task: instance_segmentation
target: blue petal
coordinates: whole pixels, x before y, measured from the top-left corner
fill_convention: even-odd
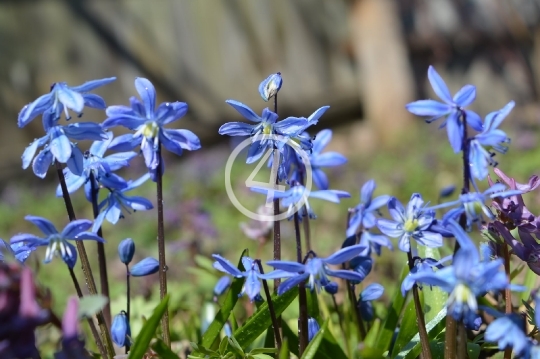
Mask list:
[[[313,181],[318,188],[322,190],[327,190],[329,186],[329,182],[327,177],[325,173],[320,169],[317,169],[317,168],[312,170],[312,175]]]
[[[27,215],[24,219],[30,222],[39,228],[44,234],[48,236],[50,235],[57,234],[58,232],[53,223],[46,219],[42,217]]]
[[[318,109],[309,116],[307,120],[308,120],[310,126],[313,125],[317,124],[319,119],[330,107],[331,106],[324,106]]]
[[[399,200],[398,200],[394,197],[392,197],[388,202],[388,210],[390,215],[394,220],[396,222],[400,223],[404,221],[405,211],[405,209]]]
[[[109,145],[108,149],[114,151],[129,151],[141,144],[142,137],[138,137],[134,138],[132,133],[128,134],[124,134],[114,138]]]
[[[108,115],[109,117],[102,123],[102,127],[105,129],[118,126],[123,126],[131,130],[134,130],[145,123],[145,119],[140,117],[134,114],[132,115],[120,115],[114,116]],[[109,106],[107,110],[108,111],[113,106]]]
[[[112,77],[108,78],[105,78],[96,80],[92,80],[84,83],[81,85],[70,88],[74,91],[81,92],[87,92],[110,83],[116,80],[116,77]]]
[[[156,92],[154,87],[152,83],[148,79],[144,78],[137,78],[135,81],[135,87],[139,94],[144,105],[146,115],[147,119],[154,119],[154,113],[156,101]]]
[[[484,126],[482,123],[481,117],[475,112],[474,111],[466,110],[465,112],[466,120],[467,124],[477,131],[482,131]]]
[[[118,220],[122,217],[122,213],[119,202],[113,201],[115,202],[111,202],[110,206],[105,210],[105,219],[110,223],[114,225],[118,222]]]
[[[145,276],[156,273],[159,269],[159,263],[155,258],[147,257],[139,262],[132,266],[130,272],[131,275],[137,277]]]
[[[95,233],[91,232],[81,232],[74,238],[72,239],[77,240],[93,240],[101,243],[105,243],[105,240],[99,236]]]
[[[260,294],[261,284],[254,270],[247,272],[249,273],[246,278],[244,286],[245,292],[247,294],[251,301],[253,301],[254,300],[256,296]]]
[[[218,131],[220,135],[239,136],[250,136],[255,126],[246,123],[240,122],[229,122],[224,124],[220,127]]]
[[[454,103],[461,107],[465,107],[469,105],[475,100],[476,96],[476,87],[472,85],[469,84],[464,86],[454,95],[453,100]]]
[[[83,96],[79,93],[71,89],[64,84],[60,83],[56,83],[54,91],[56,91],[58,97],[58,101],[62,103],[66,107],[78,113],[81,113],[84,107],[84,100]]]
[[[111,337],[114,343],[120,347],[124,347],[128,342],[128,337],[127,337],[130,333],[129,323],[125,314],[123,312],[120,314],[115,316],[111,328]]]
[[[223,272],[231,274],[233,276],[238,278],[243,277],[243,275],[231,262],[219,255],[215,254],[211,255],[216,261],[213,266],[217,269]]]
[[[280,89],[282,85],[282,78],[280,72],[272,74],[260,83],[258,90],[263,100],[267,102],[271,98],[276,95]]]
[[[72,148],[69,140],[65,134],[61,126],[55,126],[49,130],[50,139],[51,137],[49,148],[54,157],[61,163],[66,163],[71,156],[71,152]]]
[[[75,140],[98,140],[107,139],[106,134],[103,129],[99,124],[91,122],[81,122],[77,123],[73,123],[68,125],[63,128],[65,135]]]
[[[99,182],[105,187],[112,189],[120,190],[125,189],[128,185],[126,181],[121,177],[113,173],[109,173],[99,178]]]
[[[31,103],[25,106],[21,111],[18,116],[18,126],[21,128],[25,126],[32,120],[37,116],[45,111],[50,108],[53,104],[53,99],[51,93],[40,96],[38,99],[37,99]]]
[[[102,110],[106,108],[106,104],[104,100],[101,96],[94,94],[89,93],[85,93],[83,94],[82,94],[84,101],[84,105],[87,107],[94,108]]]
[[[373,283],[369,285],[362,291],[361,296],[362,301],[370,301],[375,300],[379,298],[383,295],[384,291],[384,287],[381,285],[377,283]]]
[[[312,166],[322,167],[326,167],[337,166],[347,163],[347,158],[341,154],[336,152],[327,152],[315,157],[311,162]]]
[[[331,270],[327,269],[326,272],[329,276],[335,277],[351,281],[357,281],[361,282],[364,278],[364,276],[356,272],[349,270]]]
[[[268,142],[262,143],[260,142],[262,141],[256,141],[249,147],[248,152],[246,163],[249,164],[253,163],[260,159],[263,155],[268,147]]]
[[[377,226],[381,232],[390,237],[395,238],[401,237],[403,230],[398,222],[390,221],[392,220],[383,219],[379,219],[377,222]]]
[[[388,204],[392,197],[388,195],[381,195],[372,200],[365,210],[369,212],[375,211],[376,210]]]
[[[10,243],[11,245],[19,243],[24,243],[28,246],[31,247],[44,246],[48,245],[49,241],[45,239],[36,236],[32,234],[22,233],[20,233],[15,235],[10,239]]]
[[[488,168],[489,164],[486,155],[489,156],[489,155],[481,146],[478,142],[474,140],[470,142],[469,155],[469,162],[472,176],[480,180],[484,180],[488,174]]]
[[[308,121],[304,118],[289,117],[281,121],[277,122],[274,126],[275,131],[279,134],[286,136],[290,136],[293,137],[299,134],[304,131],[307,126],[309,125]]]
[[[107,211],[104,211],[100,213],[99,214],[96,218],[92,227],[92,232],[97,233],[99,229],[99,227],[100,229],[107,213]]]
[[[184,116],[188,112],[188,107],[187,103],[181,102],[176,102],[172,103],[163,103],[159,105],[155,115],[156,121],[162,126],[175,121]]]
[[[156,150],[152,142],[147,141],[141,144],[141,149],[145,162],[146,167],[149,169],[156,169],[159,163],[159,158],[157,155]]]
[[[459,111],[453,111],[448,117],[446,123],[448,138],[453,149],[455,153],[459,153],[462,149],[463,142],[462,138],[463,132],[462,126],[464,125],[459,122]]]
[[[137,153],[131,151],[129,152],[123,152],[115,153],[106,157],[102,159],[102,162],[108,165],[110,171],[115,171],[123,167],[128,167],[130,162],[133,158],[137,156]]]
[[[264,275],[260,275],[258,276],[262,279],[268,280],[277,279],[288,278],[296,275],[295,273],[287,272],[289,271],[279,270],[274,270]]]
[[[151,176],[147,173],[148,174],[143,175],[137,179],[133,181],[129,181],[128,183],[128,187],[123,192],[131,190],[140,186],[147,181],[150,177]]]
[[[422,233],[421,237],[415,237],[416,241],[421,244],[428,247],[433,248],[441,247],[443,244],[443,238],[441,234],[433,232],[427,231],[423,231],[420,233]]]
[[[124,196],[123,200],[124,204],[125,205],[126,205],[130,208],[141,211],[153,209],[153,205],[151,201],[143,197],[137,196]]]
[[[376,187],[376,183],[373,179],[368,181],[362,186],[360,195],[361,203],[367,204],[371,202],[371,199],[374,191]]]
[[[114,138],[113,133],[110,131],[106,132],[104,132],[104,137],[100,140],[94,141],[91,145],[89,149],[90,154],[102,158],[105,153],[109,145],[110,145]]]
[[[35,175],[41,178],[45,177],[49,167],[53,160],[53,156],[48,148],[41,151],[34,159],[32,167]]]
[[[295,287],[300,283],[304,281],[309,277],[309,273],[302,273],[304,274],[299,274],[295,276],[291,277],[283,282],[281,284],[278,288],[278,295],[281,295],[291,289]]]
[[[439,118],[447,114],[452,111],[452,106],[433,100],[419,100],[406,105],[406,109],[410,112],[416,115],[421,116],[427,116]]]
[[[444,81],[436,71],[433,66],[430,66],[428,70],[428,78],[431,85],[434,91],[440,99],[441,98],[445,103],[452,104],[453,102],[450,92]]]
[[[301,263],[290,261],[286,261],[272,260],[274,261],[270,261],[266,262],[266,264],[276,269],[292,273],[299,273],[305,271],[305,265]]]
[[[367,247],[363,245],[359,244],[343,248],[323,260],[326,264],[336,265],[341,264],[350,260],[354,257],[360,254],[365,251],[366,251]]]
[[[169,138],[179,143],[183,149],[191,151],[197,150],[201,148],[200,140],[196,134],[189,130],[183,129],[164,129],[164,131]]]
[[[226,100],[225,102],[230,105],[234,108],[244,117],[249,120],[253,122],[261,122],[262,120],[259,116],[255,114],[255,112],[243,103],[233,100]]]
[[[335,193],[330,190],[320,190],[318,191],[313,191],[309,193],[309,197],[312,198],[316,198],[321,199],[335,203],[339,203],[340,201],[339,196]]]
[[[71,151],[71,156],[66,163],[70,171],[74,174],[79,176],[83,174],[84,168],[84,157],[82,153],[78,147],[72,144]]]
[[[48,142],[49,136],[47,135],[33,141],[25,150],[23,153],[22,158],[22,168],[24,169],[28,168],[32,160],[33,159],[38,148],[44,145]]]
[[[85,231],[89,229],[92,225],[92,222],[88,220],[82,219],[80,220],[75,220],[69,223],[63,230],[61,234],[62,238],[73,239],[80,233]]]
[[[332,137],[332,131],[329,129],[325,129],[316,134],[314,141],[313,139],[313,144],[312,153],[315,154],[319,154],[328,144],[331,141]]]

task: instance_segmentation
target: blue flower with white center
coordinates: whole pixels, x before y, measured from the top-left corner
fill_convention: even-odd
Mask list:
[[[74,246],[67,241],[72,240],[93,240],[104,243],[105,241],[94,233],[86,232],[92,226],[92,222],[88,220],[76,220],[71,222],[59,233],[54,225],[45,218],[29,215],[24,218],[35,225],[44,233],[45,237],[40,237],[30,234],[23,233],[18,234],[11,238],[11,245],[22,243],[30,248],[34,248],[42,246],[47,246],[44,263],[49,263],[52,259],[54,255],[60,255],[64,261],[73,269],[76,259],[76,251]]]
[[[488,150],[492,149],[500,153],[505,154],[509,148],[505,144],[510,143],[510,139],[503,130],[497,129],[516,104],[512,100],[500,110],[491,113],[487,115],[483,126],[483,131],[475,136],[470,140],[469,157],[469,161],[471,168],[471,175],[479,180],[484,180],[488,174],[488,166],[497,166],[497,162],[493,160],[494,154]],[[484,148],[485,145],[488,149]]]
[[[312,291],[315,290],[320,293],[321,287],[325,287],[331,283],[329,277],[335,277],[347,280],[361,282],[365,277],[361,274],[357,272],[349,270],[331,270],[328,265],[340,265],[365,252],[368,249],[362,245],[355,245],[349,247],[343,248],[326,258],[321,258],[317,257],[309,258],[305,264],[289,261],[267,261],[268,265],[274,267],[276,271],[268,273],[275,277],[274,272],[280,271],[288,274],[289,279],[285,280],[278,288],[278,294],[282,294],[286,292],[301,283],[307,280],[307,285]],[[276,277],[279,278],[287,278],[285,277]]]
[[[261,82],[259,86],[259,92],[263,100],[266,102],[268,101],[278,93],[282,85],[282,80],[281,73],[277,71],[277,73],[269,75],[266,79]]]
[[[419,116],[427,116],[431,117],[425,122],[430,123],[441,117],[447,116],[444,123],[439,128],[446,127],[449,141],[455,153],[462,151],[463,137],[463,122],[459,117],[464,117],[468,125],[477,131],[483,131],[483,126],[480,116],[474,112],[469,110],[464,109],[475,100],[476,94],[476,87],[472,85],[465,85],[452,97],[449,90],[444,81],[431,65],[428,70],[428,79],[434,91],[443,102],[432,100],[421,100],[410,103],[406,105],[407,110],[412,113]]]
[[[442,208],[457,206],[446,213],[443,217],[443,224],[452,219],[457,219],[462,213],[466,213],[467,223],[467,231],[471,231],[472,223],[481,223],[483,219],[482,213],[491,220],[495,220],[495,217],[485,202],[495,198],[504,198],[516,195],[522,194],[522,191],[518,190],[509,190],[505,191],[506,186],[500,183],[496,183],[482,193],[478,192],[471,192],[463,194],[455,201],[444,203],[428,208],[431,211]]]
[[[318,188],[322,190],[327,190],[329,187],[329,182],[327,176],[321,168],[339,166],[344,164],[348,161],[344,156],[336,152],[329,152],[321,153],[331,140],[332,136],[332,130],[326,129],[319,132],[312,141],[313,145],[311,152],[308,157],[311,167],[313,181]],[[291,176],[291,181],[296,181],[301,182],[300,180],[306,172],[301,158],[296,158],[297,167]]]
[[[317,110],[308,118],[304,118],[290,117],[278,122],[278,115],[267,108],[262,111],[262,116],[258,116],[253,110],[244,104],[234,100],[227,100],[226,102],[239,112],[244,117],[256,124],[250,124],[242,122],[230,122],[221,126],[219,130],[219,134],[233,136],[251,136],[252,143],[248,151],[248,155],[246,163],[250,164],[261,158],[267,149],[272,149],[274,146],[280,150],[291,139],[295,139],[299,140],[304,150],[310,150],[312,145],[310,140],[303,139],[301,135],[308,127],[317,123],[319,119],[330,106],[321,107]],[[276,136],[280,138],[276,141]]]
[[[135,133],[117,137],[109,149],[116,150],[125,150],[132,149],[139,145],[145,160],[145,164],[152,176],[152,180],[156,181],[156,172],[159,163],[163,163],[160,169],[164,170],[163,162],[159,150],[161,144],[169,151],[178,155],[182,154],[183,150],[197,150],[201,147],[199,138],[191,131],[183,129],[168,129],[163,127],[177,120],[187,113],[188,105],[182,102],[162,103],[156,108],[156,90],[150,81],[144,78],[136,78],[135,85],[143,103],[134,97],[130,98],[131,106],[109,106],[106,111],[108,117],[103,123],[103,128],[109,128],[117,126],[122,126],[135,131]]]
[[[93,142],[89,150],[83,154],[83,165],[80,174],[76,174],[71,171],[69,167],[64,169],[64,174],[68,191],[69,193],[73,193],[83,185],[85,194],[88,201],[92,201],[92,184],[90,180],[92,175],[94,179],[94,189],[99,189],[100,185],[113,189],[122,189],[127,187],[127,182],[122,178],[112,172],[124,167],[129,166],[129,162],[138,154],[132,151],[115,153],[108,156],[103,156],[113,140],[112,132],[107,132],[105,140]],[[58,197],[62,196],[62,190],[59,184],[55,192]]]
[[[360,197],[361,202],[353,209],[353,213],[349,221],[346,235],[349,237],[353,236],[360,230],[369,229],[375,226],[377,222],[377,219],[374,213],[380,208],[388,203],[388,202],[392,197],[388,195],[383,195],[373,199],[373,193],[376,187],[376,184],[374,180],[370,180],[363,185],[361,190]]]
[[[99,124],[91,122],[87,122],[73,123],[66,126],[58,125],[54,118],[54,114],[48,111],[43,114],[43,124],[46,135],[33,141],[24,151],[22,157],[22,168],[25,169],[29,167],[31,163],[34,172],[39,178],[44,178],[49,167],[55,160],[61,163],[65,163],[76,173],[80,170],[82,163],[82,156],[81,151],[69,140],[100,140],[106,138],[106,134]],[[38,148],[44,146],[36,157],[35,154]]]
[[[241,260],[245,271],[241,271],[229,261],[221,256],[216,254],[211,255],[216,261],[213,265],[214,268],[220,271],[231,275],[236,278],[245,278],[245,282],[239,295],[239,298],[245,294],[249,297],[251,301],[256,300],[260,294],[261,286],[260,280],[263,279],[267,280],[269,279],[284,278],[292,276],[292,274],[284,271],[276,271],[266,274],[261,274],[257,263],[251,258],[244,256]]]
[[[124,193],[139,187],[150,178],[150,174],[148,173],[133,181],[128,181],[126,187],[121,189],[109,189],[109,193],[105,199],[98,206],[100,212],[94,223],[92,230],[93,232],[97,232],[102,225],[104,219],[113,224],[117,223],[119,219],[124,217],[124,211],[131,214],[131,211],[141,211],[153,209],[152,203],[146,198],[138,196],[128,196]]]
[[[296,210],[298,210],[299,219],[308,215],[310,219],[316,219],[317,217],[313,211],[309,203],[308,198],[316,198],[339,204],[341,198],[350,198],[350,196],[347,192],[336,190],[329,190],[309,191],[302,185],[297,184],[285,191],[273,191],[272,196],[267,188],[251,187],[252,190],[256,192],[267,194],[267,201],[272,200],[275,198],[280,198],[282,207],[287,207],[287,216],[293,216]]]
[[[66,119],[70,119],[68,109],[72,110],[80,115],[85,105],[92,108],[103,109],[106,107],[104,100],[98,95],[87,93],[88,92],[116,80],[114,77],[90,81],[78,86],[70,87],[64,82],[59,82],[52,85],[50,93],[41,96],[37,99],[23,108],[18,116],[18,126],[22,128],[32,121],[35,117],[41,114],[50,115],[54,121],[58,120],[62,111],[65,111]]]
[[[519,290],[522,288],[511,285],[502,267],[503,259],[488,261],[481,260],[476,246],[459,225],[452,219],[447,225],[453,232],[461,247],[454,256],[452,265],[433,271],[426,270],[418,272],[410,276],[410,280],[415,283],[421,283],[440,287],[444,291],[450,294],[447,301],[448,314],[452,315],[454,319],[468,323],[473,323],[476,318],[478,306],[476,298],[489,291],[498,292],[508,288]]]
[[[374,310],[373,306],[372,301],[378,299],[383,295],[384,291],[384,287],[377,283],[372,283],[363,290],[359,296],[358,305],[358,310],[360,311],[362,319],[368,321],[372,321],[374,317]]]
[[[521,317],[515,314],[509,314],[511,315],[501,316],[490,323],[485,332],[484,338],[486,342],[496,342],[500,351],[510,348],[514,349],[515,358],[532,359],[536,359],[540,357],[540,348],[537,342],[526,335],[522,329],[526,326]]]
[[[388,203],[388,209],[393,220],[381,219],[377,220],[377,225],[380,231],[386,235],[393,238],[398,238],[398,245],[399,249],[405,252],[409,252],[411,248],[410,243],[411,238],[415,239],[419,244],[433,248],[442,246],[442,234],[430,231],[430,227],[435,220],[434,211],[424,209],[424,202],[420,194],[414,193],[411,197],[406,209],[396,198],[392,198]]]

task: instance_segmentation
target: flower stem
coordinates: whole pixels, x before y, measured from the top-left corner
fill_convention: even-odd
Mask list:
[[[299,357],[301,357],[304,351],[308,344],[308,317],[307,298],[306,294],[305,283],[299,283],[299,323],[298,327],[299,347]],[[303,259],[302,254],[302,249],[300,228],[299,221],[300,223],[298,212],[294,213],[294,222],[296,238],[297,261],[301,264]]]
[[[159,271],[160,299],[163,300],[167,293],[167,270],[165,250],[164,218],[163,203],[162,169],[161,145],[159,143],[156,155],[157,155],[159,162],[156,171],[157,193],[158,230],[158,257],[160,270]],[[163,340],[166,345],[170,347],[169,314],[167,308],[164,312],[161,323],[163,334]]]
[[[102,357],[105,358],[107,357],[107,352],[105,348],[92,318],[86,318],[93,336],[97,347]],[[76,290],[78,297],[80,298],[84,297],[82,291],[78,281],[73,269],[68,266],[68,269]]]
[[[104,246],[104,243],[98,242],[97,243],[98,265],[99,269],[101,290],[102,295],[103,295],[109,299],[106,304],[104,308],[104,314],[105,320],[108,326],[110,326],[112,322],[110,303],[110,297],[108,277],[106,257]],[[94,219],[96,219],[99,214],[98,201],[98,197],[99,189],[96,185],[95,177],[92,171],[90,173],[91,194],[93,213]],[[97,235],[103,238],[102,228],[100,227],[97,232]]]
[[[265,293],[272,322],[272,326],[275,340],[277,347],[278,352],[280,352],[282,344],[281,335],[280,335],[278,323],[273,304],[270,291],[268,285],[267,281],[264,279],[262,280]],[[264,271],[260,260],[255,260],[259,268],[260,273],[264,275]]]
[[[130,324],[130,273],[128,265],[126,263],[126,297],[127,295],[126,302],[126,314],[128,325]],[[125,353],[127,354],[128,353],[130,349],[130,345],[126,343],[125,349]]]
[[[502,245],[504,261],[505,273],[510,280],[510,257],[507,243],[503,241]],[[504,293],[505,299],[505,314],[511,314],[513,311],[511,297],[511,293],[509,288],[506,288]],[[506,349],[504,353],[504,359],[510,359],[511,357],[512,349]]]
[[[413,287],[413,298],[415,306],[416,313],[420,339],[421,343],[421,355],[422,359],[431,359],[432,357],[429,344],[429,339],[426,328],[424,315],[421,304],[417,285],[415,284]],[[409,250],[408,255],[408,261],[409,269],[412,270],[414,266],[414,262],[412,254],[412,250]]]
[[[89,260],[85,248],[83,241],[77,239],[76,244],[79,255],[82,268],[85,279],[89,292],[94,295],[97,294],[96,286]],[[70,196],[67,187],[61,164],[57,161],[55,164],[67,212],[70,221],[76,220],[76,218]],[[109,358],[113,358],[114,354],[114,350],[110,334],[105,321],[104,316],[102,311],[99,311],[96,315],[98,323],[101,333],[102,339],[106,346],[107,353]]]

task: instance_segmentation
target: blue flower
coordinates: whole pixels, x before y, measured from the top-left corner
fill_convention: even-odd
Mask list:
[[[322,190],[327,190],[329,186],[328,178],[322,169],[324,167],[331,167],[345,164],[347,160],[344,156],[336,152],[329,152],[321,153],[331,140],[332,136],[332,130],[326,129],[319,132],[312,141],[313,145],[311,152],[308,157],[310,163],[313,181],[318,188]],[[291,176],[291,180],[295,180],[300,182],[300,178],[305,174],[302,158],[296,158],[297,167]]]
[[[150,257],[146,257],[132,266],[130,270],[130,275],[136,277],[147,276],[158,272],[159,268],[159,261],[154,258]]]
[[[91,122],[83,122],[70,124],[66,126],[58,125],[54,118],[54,114],[47,111],[43,115],[43,124],[46,135],[33,141],[24,151],[22,157],[22,168],[25,169],[29,167],[31,163],[34,172],[39,178],[44,178],[49,167],[55,159],[61,163],[66,163],[73,172],[79,173],[83,161],[81,151],[69,140],[100,140],[106,138],[106,134],[99,124]],[[44,146],[44,149],[34,158],[37,148]]]
[[[421,283],[440,287],[444,291],[450,294],[447,301],[448,314],[458,321],[462,320],[466,323],[473,323],[476,318],[478,306],[476,298],[490,291],[498,292],[508,288],[519,289],[510,285],[509,280],[502,269],[503,261],[499,259],[488,261],[482,261],[475,245],[460,226],[455,221],[451,220],[448,225],[453,232],[461,248],[454,255],[453,264],[437,271],[423,270],[411,275],[410,280],[417,283]]]
[[[259,92],[263,100],[267,102],[273,97],[276,96],[282,85],[282,80],[281,73],[277,71],[277,73],[269,75],[266,79],[261,82],[259,86]]]
[[[372,301],[378,299],[383,295],[384,291],[384,287],[377,283],[372,283],[363,290],[359,296],[358,306],[361,316],[364,320],[369,321],[373,320],[374,316],[374,310],[373,306]]]
[[[382,195],[372,200],[373,193],[376,187],[376,184],[374,180],[370,180],[362,186],[360,197],[361,202],[352,210],[353,214],[349,221],[346,235],[349,237],[354,236],[359,230],[368,229],[373,227],[377,224],[377,219],[374,213],[380,208],[388,203],[388,201],[393,197],[386,195]]]
[[[359,274],[362,278],[366,278],[372,270],[373,265],[373,261],[371,257],[365,253],[361,256],[357,256],[351,259],[349,263],[349,268]],[[354,280],[348,281],[353,284],[360,284],[362,281]],[[368,249],[369,251],[369,246]]]
[[[111,143],[113,139],[112,132],[108,132],[105,140],[93,142],[89,150],[83,154],[83,163],[78,175],[71,171],[69,167],[64,169],[64,174],[68,191],[69,193],[73,193],[83,185],[86,197],[88,201],[92,201],[92,184],[90,180],[92,174],[94,178],[94,187],[97,191],[101,185],[108,188],[121,189],[127,187],[127,182],[122,178],[112,172],[124,167],[129,166],[129,162],[137,155],[134,151],[116,153],[105,157],[104,154]],[[58,197],[62,196],[62,190],[59,184],[55,192]]]
[[[307,216],[312,219],[317,218],[310,205],[309,206],[308,198],[316,198],[321,199],[335,203],[339,203],[341,198],[350,198],[350,196],[347,192],[336,190],[329,190],[309,191],[302,185],[297,184],[285,191],[274,191],[272,196],[270,195],[271,191],[265,188],[251,187],[252,190],[256,192],[267,194],[267,201],[277,198],[282,198],[281,205],[288,208],[287,211],[287,216],[293,216],[297,210],[300,218]]]
[[[321,287],[325,287],[331,283],[328,277],[335,277],[353,281],[362,281],[365,277],[361,274],[357,272],[349,270],[331,270],[328,265],[338,265],[348,261],[366,251],[366,247],[362,245],[355,245],[341,249],[325,259],[317,257],[309,258],[305,264],[289,261],[268,261],[267,264],[273,267],[278,271],[289,273],[290,278],[284,281],[278,288],[278,294],[283,294],[300,283],[308,280],[307,286],[312,290],[316,290],[320,292]],[[268,273],[271,275],[276,271]]]
[[[71,222],[59,233],[54,225],[45,218],[34,216],[26,216],[25,219],[37,226],[44,234],[44,237],[39,237],[31,234],[21,233],[11,238],[11,245],[22,243],[30,248],[35,248],[41,246],[47,246],[45,257],[45,263],[49,263],[52,259],[54,255],[60,255],[64,261],[72,268],[76,260],[76,252],[75,247],[67,240],[93,240],[104,243],[105,241],[94,233],[86,232],[92,226],[92,222],[88,220],[76,220]]]
[[[399,238],[398,243],[399,249],[405,252],[409,252],[411,248],[410,243],[411,238],[415,239],[419,244],[429,247],[438,247],[442,246],[442,235],[438,233],[430,231],[430,227],[435,220],[433,211],[427,210],[423,207],[424,202],[420,194],[414,193],[411,197],[406,209],[396,198],[392,198],[388,203],[388,211],[394,220],[382,219],[378,219],[377,224],[378,228],[386,235],[393,238]]]
[[[462,150],[463,138],[463,123],[459,117],[464,117],[470,126],[477,131],[482,131],[483,128],[481,119],[479,115],[472,111],[463,109],[474,101],[476,96],[476,88],[472,85],[465,85],[452,97],[448,88],[441,77],[431,65],[428,70],[428,78],[434,91],[443,102],[439,102],[434,100],[421,100],[410,103],[406,105],[407,110],[412,113],[419,116],[428,116],[431,118],[425,121],[429,123],[441,117],[447,116],[445,121],[440,127],[446,126],[449,140],[454,152],[457,153]]]
[[[116,77],[111,77],[87,82],[79,86],[70,87],[64,82],[59,82],[52,85],[50,93],[41,96],[37,99],[24,107],[19,114],[18,119],[18,126],[21,128],[25,126],[38,115],[43,114],[50,115],[55,121],[59,119],[62,111],[65,110],[66,120],[70,119],[68,109],[74,111],[80,115],[85,106],[100,109],[104,109],[106,105],[103,99],[98,95],[86,93],[87,92],[116,80]]]
[[[120,347],[125,347],[123,346],[129,345],[130,341],[129,337],[131,336],[130,327],[126,314],[123,310],[121,313],[117,315],[113,318],[113,322],[111,326],[111,336],[114,343]]]
[[[130,98],[131,106],[109,106],[106,111],[108,117],[103,123],[104,129],[116,126],[123,126],[136,131],[134,134],[123,135],[116,138],[109,148],[115,150],[123,150],[132,149],[139,145],[145,160],[146,166],[152,175],[152,180],[156,180],[156,172],[159,163],[163,162],[161,156],[157,154],[161,143],[169,151],[181,156],[184,150],[197,150],[201,147],[199,138],[193,132],[183,129],[166,129],[164,126],[177,120],[186,114],[189,105],[182,102],[162,103],[156,108],[156,90],[150,81],[144,78],[136,78],[135,86],[143,102],[134,97]],[[164,165],[160,167],[164,172]]]
[[[505,191],[506,186],[500,183],[496,183],[482,193],[476,192],[471,192],[463,194],[455,201],[444,203],[428,208],[431,211],[442,208],[452,207],[457,205],[458,207],[452,209],[445,214],[443,218],[443,223],[446,223],[450,219],[455,219],[463,213],[466,213],[467,223],[467,231],[470,231],[472,224],[473,223],[482,221],[482,213],[491,220],[496,219],[489,207],[484,204],[488,200],[496,198],[504,198],[520,194],[523,192],[519,190],[509,190]]]
[[[123,240],[122,240],[118,246],[118,254],[121,261],[123,264],[127,265],[132,261],[135,251],[135,245],[132,239],[131,238],[127,238]]]
[[[494,154],[488,151],[491,149],[503,154],[507,152],[508,147],[503,144],[510,143],[510,138],[501,130],[498,127],[514,107],[515,103],[511,101],[500,110],[489,113],[486,117],[482,132],[476,135],[470,140],[469,159],[471,170],[471,175],[480,180],[484,180],[488,174],[488,167],[497,165],[493,158]],[[487,150],[482,146],[488,146]]]
[[[308,342],[311,342],[312,338],[313,339],[320,329],[320,327],[316,319],[309,317],[308,320]]]
[[[518,358],[529,358],[533,359],[538,358],[540,352],[537,346],[523,331],[524,325],[522,318],[514,314],[502,316],[490,323],[485,332],[485,341],[490,342],[495,342],[498,344],[498,348],[502,351],[511,347]]]
[[[245,282],[239,295],[240,296],[245,294],[249,297],[251,301],[256,300],[259,295],[260,297],[261,284],[260,279],[266,279],[284,278],[293,275],[284,271],[274,271],[265,275],[261,274],[257,263],[251,258],[244,256],[241,260],[245,270],[241,271],[229,261],[221,256],[216,254],[211,255],[216,261],[213,265],[214,268],[220,271],[231,275],[236,278],[245,278]]]
[[[246,163],[252,163],[260,159],[267,149],[276,147],[281,150],[289,139],[298,139],[306,151],[312,148],[311,140],[302,139],[301,135],[308,127],[317,123],[319,119],[330,106],[322,107],[315,111],[308,119],[304,118],[290,117],[278,122],[277,123],[278,115],[267,108],[262,111],[262,117],[257,115],[254,111],[244,104],[234,100],[225,101],[234,108],[243,116],[256,124],[250,124],[242,122],[230,122],[221,126],[219,130],[219,134],[233,136],[251,136],[252,143],[248,151],[248,155]]]
[[[109,193],[105,199],[98,206],[100,213],[96,219],[92,228],[92,232],[97,232],[105,219],[115,225],[119,219],[124,217],[123,210],[131,214],[130,210],[136,211],[139,210],[141,211],[153,209],[152,203],[148,199],[138,196],[128,196],[124,193],[138,187],[146,181],[150,176],[149,172],[135,181],[128,181],[126,187],[121,189],[109,189]]]
[[[415,274],[422,272],[427,272],[432,273],[435,268],[441,269],[445,267],[443,267],[443,263],[452,259],[452,256],[448,256],[438,261],[432,258],[423,258],[415,257],[413,266],[408,275],[404,279],[401,285],[401,291],[403,296],[405,297],[406,293],[414,286],[415,282]]]

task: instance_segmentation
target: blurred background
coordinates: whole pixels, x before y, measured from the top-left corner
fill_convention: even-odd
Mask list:
[[[312,223],[314,244],[324,256],[341,245],[344,237],[347,208],[357,205],[361,184],[374,177],[379,186],[376,194],[388,193],[406,201],[412,192],[421,192],[428,201],[436,202],[439,190],[453,184],[460,188],[461,159],[452,153],[444,131],[438,131],[439,121],[429,126],[406,111],[403,105],[416,99],[436,98],[427,81],[427,66],[434,65],[453,93],[467,83],[477,85],[477,99],[471,108],[483,117],[514,99],[517,105],[501,128],[513,139],[508,155],[496,155],[501,169],[522,183],[539,170],[540,153],[537,147],[540,119],[540,0],[298,0],[294,1],[228,0],[154,0],[93,1],[73,0],[4,0],[0,2],[0,184],[0,235],[7,239],[16,232],[35,230],[23,222],[24,214],[45,215],[61,227],[66,219],[62,201],[54,197],[55,177],[51,172],[44,181],[21,169],[20,156],[27,145],[44,131],[38,119],[21,131],[16,124],[17,114],[24,105],[49,91],[51,83],[62,81],[74,86],[92,79],[116,76],[118,81],[95,91],[110,104],[127,104],[130,96],[136,95],[133,82],[138,75],[150,79],[156,87],[159,101],[185,101],[191,106],[187,116],[172,126],[191,129],[200,137],[203,149],[179,158],[167,157],[166,188],[167,232],[172,275],[200,275],[184,267],[197,255],[224,252],[234,260],[245,247],[269,260],[271,249],[247,237],[239,223],[249,221],[232,206],[224,191],[224,166],[235,142],[217,133],[220,124],[244,119],[223,101],[230,98],[243,102],[258,112],[270,105],[262,101],[257,90],[259,83],[271,73],[281,71],[284,83],[279,95],[279,116],[308,116],[320,106],[331,105],[312,133],[328,127],[335,131],[329,149],[343,153],[350,162],[329,172],[331,188],[349,191],[353,197],[339,205],[314,205],[319,218]],[[128,216],[114,228],[106,222],[104,234],[108,241],[113,277],[119,267],[118,281],[122,279],[120,263],[115,259],[116,245],[122,238],[133,237],[139,245],[138,256],[155,255],[155,211]],[[374,270],[385,278],[395,277],[406,257],[385,252]],[[251,169],[238,161],[236,190],[246,192],[244,182]],[[91,216],[91,210],[80,192],[74,198],[79,217]],[[134,179],[146,171],[140,158],[123,174]],[[138,283],[135,290],[150,298],[155,277]],[[100,122],[106,118],[103,111],[87,110],[82,119]],[[244,192],[244,202],[254,210],[264,199]],[[213,280],[201,281],[194,295],[212,289]],[[539,195],[531,193],[526,199],[531,209],[538,209]],[[284,242],[293,245],[292,228],[284,223]],[[155,188],[149,183],[139,193],[153,199]]]

